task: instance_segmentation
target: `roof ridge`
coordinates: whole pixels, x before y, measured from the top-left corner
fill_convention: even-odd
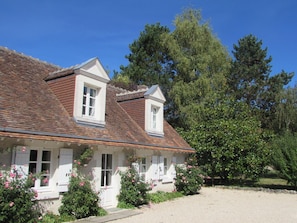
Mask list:
[[[53,66],[57,68],[61,68],[60,66],[43,60],[41,60],[38,58],[33,57],[29,55],[23,54],[25,53],[19,52],[17,51],[4,46],[0,46],[0,49],[16,54],[25,58],[27,58],[35,61],[41,63],[48,65]]]
[[[132,91],[125,90],[127,91],[125,92],[116,94],[116,96],[118,96],[129,95],[138,93],[145,92],[149,89],[146,87],[147,88],[142,88]]]

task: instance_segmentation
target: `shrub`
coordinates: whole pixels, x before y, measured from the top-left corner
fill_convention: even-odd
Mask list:
[[[30,177],[26,178],[22,178],[15,170],[14,172],[2,171],[0,169],[0,222],[10,223],[25,223],[36,222],[41,215],[38,204],[35,198],[37,195],[31,188],[33,181]]]
[[[150,193],[149,196],[149,200],[153,203],[158,203],[163,202],[174,199],[180,197],[181,197],[184,195],[180,192],[168,192],[158,191],[155,193]]]
[[[92,190],[91,186],[90,181],[85,179],[83,176],[77,175],[78,176],[72,175],[70,182],[68,191],[64,195],[62,199],[62,204],[59,209],[59,213],[62,215],[68,215],[73,216],[77,219],[85,218],[91,216],[98,216],[100,212],[99,201],[98,195]]]
[[[282,178],[288,181],[289,184],[293,186],[297,189],[297,142],[296,135],[289,133],[285,133],[285,134],[278,137],[274,139],[272,146],[273,153],[272,156],[272,163],[276,169],[280,172]]]
[[[66,215],[59,216],[61,215],[56,215],[52,213],[48,213],[46,214],[45,214],[40,222],[45,223],[58,223],[74,221],[76,219],[72,216]]]
[[[176,166],[176,179],[175,186],[177,191],[180,192],[185,195],[192,195],[198,193],[198,192],[201,188],[203,181],[200,169],[198,168],[196,160],[194,158],[190,158],[185,164],[184,166]]]
[[[141,205],[149,203],[148,202],[148,197],[147,193],[149,190],[149,185],[141,180],[139,175],[135,170],[134,168],[130,168],[125,172],[120,172],[121,178],[121,188],[120,193],[118,199],[121,204],[125,203],[127,205],[131,205],[137,207]]]

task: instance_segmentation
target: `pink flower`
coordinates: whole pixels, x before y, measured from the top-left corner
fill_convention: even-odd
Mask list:
[[[11,173],[9,174],[11,178],[15,178],[16,176],[16,174],[15,173]]]
[[[85,183],[83,181],[78,184],[82,187],[83,186],[84,186]]]
[[[81,162],[79,161],[76,163],[79,165],[81,165]]]
[[[10,202],[9,206],[12,207],[14,204],[14,202]]]
[[[49,180],[48,179],[47,177],[42,180],[44,184],[47,184]]]
[[[24,145],[22,148],[22,152],[25,152],[26,151],[26,147]]]
[[[0,178],[4,177],[3,176],[3,175],[0,171]]]
[[[75,163],[78,161],[74,160],[74,164]]]
[[[4,186],[6,189],[9,188],[9,182],[7,180],[4,184]]]
[[[33,190],[34,194],[34,197],[37,198],[38,196],[38,192],[35,190]]]

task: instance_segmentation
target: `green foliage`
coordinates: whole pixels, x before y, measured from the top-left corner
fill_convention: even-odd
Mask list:
[[[45,223],[58,223],[74,221],[76,219],[72,216],[66,215],[56,215],[52,213],[48,213],[43,216],[41,221],[38,222]]]
[[[68,188],[68,190],[63,196],[62,200],[62,204],[59,209],[59,213],[63,216],[64,215],[72,216],[77,219],[84,218],[91,216],[98,216],[106,212],[99,207],[99,199],[98,194],[93,191],[89,178],[88,180],[81,171],[83,167],[87,166],[93,156],[94,152],[92,148],[85,148],[83,152],[80,155],[78,159],[73,162],[75,163],[73,172],[76,174],[72,174]]]
[[[183,197],[184,195],[180,192],[170,192],[158,191],[155,193],[149,193],[149,200],[153,203],[159,203],[175,199],[176,198]]]
[[[126,203],[122,201],[118,202],[117,208],[118,206],[118,208],[127,209],[133,209],[136,207],[134,205]]]
[[[139,175],[135,170],[134,168],[129,168],[128,170],[124,172],[120,172],[121,178],[121,188],[120,193],[118,199],[120,203],[123,203],[137,207],[141,205],[149,203],[148,202],[148,197],[147,193],[149,190],[149,185],[141,180],[140,176]]]
[[[262,49],[262,41],[257,39],[254,35],[247,35],[238,41],[238,45],[234,45],[234,49],[232,52],[234,56],[234,59],[232,63],[230,75],[228,77],[228,81],[229,93],[233,95],[238,100],[246,102],[253,110],[256,115],[260,118],[263,127],[272,129],[272,125],[275,120],[275,111],[277,104],[277,97],[285,85],[287,85],[293,76],[293,73],[287,73],[283,71],[277,75],[270,76],[271,68],[270,62],[272,61],[272,57],[267,55],[267,48]]]
[[[77,219],[85,218],[91,216],[97,216],[100,210],[98,194],[93,191],[91,187],[90,181],[85,179],[83,176],[77,175],[78,176],[72,175],[70,180],[69,187],[68,191],[64,194],[62,200],[62,204],[59,209],[59,213],[62,215],[68,215],[73,216]]]
[[[0,168],[0,223],[25,223],[36,222],[41,215],[38,204],[35,198],[37,195],[31,188],[33,181],[31,177],[26,178],[22,178],[15,170],[14,172],[2,171]]]
[[[277,95],[276,116],[275,124],[274,129],[276,132],[289,131],[293,132],[297,132],[297,115],[296,117],[297,111],[297,88],[296,86],[293,88],[288,88],[283,90]]]
[[[173,78],[170,67],[171,63],[170,64],[171,59],[170,59],[165,46],[163,44],[163,35],[169,33],[169,29],[168,28],[157,23],[153,25],[146,25],[144,31],[141,32],[139,38],[129,45],[131,53],[125,57],[131,62],[125,67],[121,65],[121,74],[128,77],[137,84],[145,84],[149,86],[153,85],[157,83],[163,87],[170,85],[170,79]]]
[[[87,166],[90,161],[93,157],[94,152],[92,148],[85,148],[84,150],[78,159],[74,161],[74,168],[77,168]]]
[[[215,101],[208,103],[205,107],[205,112],[200,123],[194,125],[186,131],[180,129],[180,134],[189,142],[192,147],[196,149],[197,159],[199,160],[199,164],[207,174],[213,178],[218,176],[225,180],[230,180],[239,177],[249,177],[255,179],[259,177],[268,161],[270,152],[267,142],[271,136],[261,130],[259,121],[252,117],[246,105],[242,103],[230,100],[223,100],[221,101]]]
[[[288,132],[285,133],[285,134],[275,138],[273,142],[273,148],[272,163],[276,169],[280,172],[282,178],[287,179],[288,183],[292,185],[297,189],[297,139],[295,134],[292,134]]]
[[[176,166],[176,177],[175,186],[177,191],[182,193],[184,195],[190,195],[197,194],[200,189],[203,182],[202,176],[202,172],[201,171],[197,165],[197,162],[195,158],[189,158],[187,162],[186,162],[184,166]]]

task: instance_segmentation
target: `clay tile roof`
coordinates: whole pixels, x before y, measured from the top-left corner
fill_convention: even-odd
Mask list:
[[[72,118],[50,88],[46,80],[63,76],[73,73],[75,67],[64,69],[2,47],[0,47],[0,85],[1,89],[0,96],[0,136],[48,140],[52,140],[81,143],[89,143],[138,148],[158,149],[171,150],[179,152],[194,152],[190,147],[166,121],[164,123],[164,137],[153,137],[148,135],[124,110],[117,101],[120,100],[125,100],[130,97],[143,97],[144,93],[147,89],[142,87],[137,91],[133,92],[128,92],[124,90],[108,84],[106,96],[106,124],[104,128],[97,128],[79,125]]]

